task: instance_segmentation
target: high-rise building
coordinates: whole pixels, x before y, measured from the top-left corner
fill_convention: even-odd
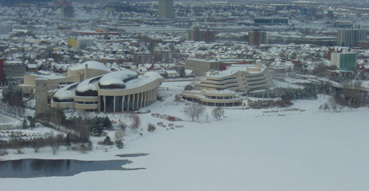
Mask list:
[[[266,44],[267,40],[266,39],[266,31],[254,30],[253,31],[249,31],[248,38],[248,44],[251,46],[259,46],[261,44]]]
[[[61,13],[64,18],[73,18],[74,16],[74,8],[72,6],[68,5],[66,6],[61,8]]]
[[[5,59],[1,59],[0,57],[0,80],[3,80],[4,76],[5,78],[4,73],[4,63]]]
[[[23,78],[24,74],[25,74],[26,68],[25,64],[21,61],[19,60],[15,60],[17,61],[6,61],[4,62],[4,66],[3,68],[4,74],[7,79],[11,78],[15,79],[16,78],[18,79]]]
[[[331,19],[334,18],[334,12],[331,10],[328,11],[326,16]]]
[[[356,67],[356,53],[348,52],[335,52],[331,54],[331,64],[337,66],[337,68],[341,70],[345,70],[354,71]]]
[[[193,73],[197,75],[202,76],[204,75],[211,70],[218,71],[220,67],[220,62],[215,60],[194,59],[186,59],[185,64],[185,69],[193,70]]]
[[[348,30],[339,30],[337,34],[337,45],[342,46],[350,47],[354,47],[358,46],[360,41],[365,41],[366,39],[366,30],[358,30],[350,29]]]
[[[38,78],[37,80],[36,78],[36,89],[35,94],[36,104],[35,106],[36,116],[46,112],[48,104],[48,98],[47,79]]]
[[[188,33],[188,40],[197,41],[214,42],[215,40],[215,32],[213,31],[208,30],[204,31],[201,31],[197,28],[192,29],[194,30],[189,30]]]
[[[159,5],[158,14],[160,18],[174,18],[175,16],[173,8],[173,0],[159,0]]]
[[[134,63],[137,64],[152,64],[154,61],[154,55],[150,53],[135,53],[134,56]]]
[[[317,9],[314,7],[306,8],[308,7],[304,7],[300,8],[300,15],[305,16],[316,16],[317,12]]]

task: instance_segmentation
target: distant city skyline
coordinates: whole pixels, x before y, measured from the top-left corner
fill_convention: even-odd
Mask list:
[[[264,3],[268,2],[281,3],[291,3],[304,4],[325,3],[331,3],[346,4],[351,5],[359,3],[360,4],[369,4],[368,2],[365,2],[361,0],[355,0],[348,2],[344,2],[337,0],[321,0],[307,1],[301,2],[293,0],[260,0],[262,1],[254,0],[224,0],[219,2],[229,2],[250,3]],[[8,4],[27,3],[44,3],[53,2],[53,0],[0,0],[0,4]],[[94,0],[94,2],[124,2],[122,1],[129,2],[155,2],[155,0],[108,0],[110,1],[102,0]],[[191,0],[176,0],[176,2],[214,2],[210,0],[195,0],[197,1]],[[86,0],[67,0],[70,2],[86,2]]]

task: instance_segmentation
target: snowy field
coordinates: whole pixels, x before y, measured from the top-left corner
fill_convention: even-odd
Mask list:
[[[175,94],[180,92],[187,83],[183,82],[162,83],[161,93],[168,96],[164,102],[157,102],[143,110],[151,110],[150,114],[140,114],[143,137],[136,134],[128,135],[125,139],[125,148],[121,150],[114,148],[107,151],[95,150],[87,154],[83,154],[62,149],[54,156],[49,148],[43,148],[37,155],[30,149],[26,149],[24,155],[18,155],[9,150],[9,155],[0,158],[2,160],[24,158],[37,158],[95,160],[121,159],[116,154],[146,153],[150,155],[133,158],[128,158],[132,163],[123,167],[130,168],[147,168],[143,170],[131,171],[106,171],[82,173],[69,177],[51,177],[19,179],[15,178],[0,179],[1,190],[7,191],[86,190],[90,191],[117,190],[144,191],[148,190],[177,191],[227,191],[345,191],[349,190],[366,191],[369,187],[369,108],[364,108],[333,113],[321,111],[317,108],[329,98],[321,95],[317,100],[297,100],[290,109],[281,109],[245,110],[229,109],[225,111],[226,118],[220,121],[216,121],[211,116],[211,107],[207,110],[209,121],[203,116],[199,122],[192,122],[183,114],[184,102],[173,102]],[[166,125],[172,122],[151,116],[151,112],[172,115],[185,121],[174,122],[175,126],[184,126],[179,128],[158,127],[157,123],[162,122]],[[146,131],[148,122],[157,126],[156,132],[150,133]]]
[[[0,114],[0,124],[6,124],[10,123],[19,122],[19,121],[10,117]]]
[[[21,122],[18,120],[8,116],[4,115],[3,116],[0,112],[0,128],[11,129],[17,126],[21,125]]]

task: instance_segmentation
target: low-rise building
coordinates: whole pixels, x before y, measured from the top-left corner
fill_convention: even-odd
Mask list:
[[[81,111],[119,112],[137,110],[147,106],[153,103],[157,100],[157,94],[158,88],[163,80],[163,79],[157,72],[148,72],[141,76],[139,76],[137,72],[129,69],[124,69],[124,70],[113,72],[99,76],[93,77],[85,80],[80,83],[75,83],[58,90],[53,97],[51,105],[53,107],[64,109],[68,109],[72,108]]]
[[[214,106],[238,106],[242,105],[242,98],[236,96],[236,92],[244,92],[258,90],[262,89],[266,89],[274,86],[268,71],[267,67],[257,64],[251,64],[247,65],[234,65],[230,66],[227,70],[223,71],[218,71],[208,72],[204,79],[203,79],[198,83],[194,83],[194,90],[188,90],[181,93],[181,97],[185,100],[198,102],[205,105]]]
[[[195,89],[224,90],[229,90],[245,92],[246,91],[250,91],[268,88],[274,86],[269,73],[268,69],[264,66],[257,64],[251,65],[233,65],[226,70],[222,71],[209,72],[203,80],[200,80],[201,83],[195,84]]]
[[[238,106],[242,105],[242,98],[237,97],[235,92],[230,90],[226,91],[203,90],[202,90],[194,90],[190,91],[185,91],[180,94],[180,95],[184,100],[196,102],[208,106],[224,106],[228,107],[233,106]]]
[[[108,73],[110,70],[103,64],[99,62],[93,61],[89,61],[82,64],[74,66],[68,68],[68,72],[63,75],[55,75],[57,74],[48,75],[30,74],[24,75],[24,83],[18,86],[22,89],[23,94],[28,94],[35,90],[36,83],[36,79],[39,78],[47,79],[47,89],[49,90],[58,89],[71,84],[80,82],[86,79]]]

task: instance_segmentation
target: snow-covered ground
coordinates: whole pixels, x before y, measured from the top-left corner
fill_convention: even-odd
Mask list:
[[[5,124],[10,123],[18,122],[19,121],[15,119],[4,115],[0,114],[0,124],[7,123]]]
[[[368,122],[369,108],[363,108],[333,113],[321,111],[317,108],[327,100],[328,96],[321,96],[316,100],[296,100],[291,108],[254,110],[226,109],[224,120],[218,121],[211,117],[211,108],[207,109],[209,121],[203,116],[199,122],[192,122],[183,112],[185,102],[174,102],[174,95],[180,92],[188,82],[165,82],[161,87],[160,93],[168,96],[164,102],[157,102],[143,110],[152,110],[147,114],[140,114],[142,122],[141,129],[138,133],[129,135],[125,138],[125,148],[121,150],[115,148],[105,151],[96,149],[89,153],[83,154],[62,149],[54,156],[49,148],[43,148],[36,155],[31,149],[25,150],[23,155],[17,155],[11,150],[7,156],[0,157],[0,160],[23,158],[66,158],[84,160],[100,160],[119,159],[115,154],[146,153],[150,155],[133,158],[128,158],[132,163],[123,167],[147,169],[134,171],[109,171],[87,172],[68,177],[49,177],[20,179],[14,178],[0,179],[1,190],[13,191],[52,190],[56,191],[73,190],[87,190],[92,191],[125,189],[134,191],[157,190],[172,191],[237,190],[258,191],[325,191],[329,190],[342,191],[352,190],[365,191],[369,188],[369,133]],[[151,116],[151,113],[169,114],[185,121],[173,122],[175,126],[184,127],[168,128],[169,121]],[[156,124],[157,129],[152,134],[146,131],[148,123]],[[168,127],[158,127],[157,122],[162,122]],[[116,114],[109,117],[120,117]],[[137,134],[144,133],[142,137]]]
[[[21,122],[18,120],[8,116],[4,115],[0,113],[0,128],[11,128],[21,125]]]

